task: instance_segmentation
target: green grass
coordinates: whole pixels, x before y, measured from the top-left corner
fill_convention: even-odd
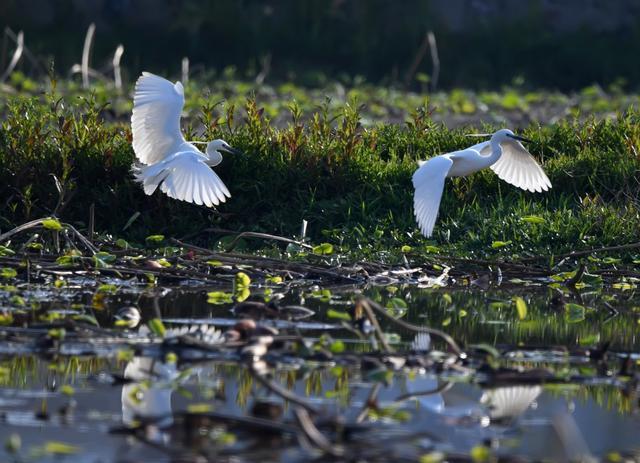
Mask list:
[[[86,230],[90,205],[95,204],[97,231],[138,241],[155,232],[180,237],[211,226],[296,236],[303,218],[308,221],[312,242],[328,241],[362,257],[385,258],[407,245],[419,251],[430,245],[442,252],[482,256],[541,255],[638,241],[640,192],[640,113],[632,109],[612,119],[567,120],[543,127],[531,125],[522,134],[535,141],[529,148],[543,162],[554,188],[546,194],[532,194],[503,183],[491,170],[447,182],[434,237],[428,241],[419,234],[413,218],[411,177],[418,160],[471,145],[465,129],[451,130],[432,121],[426,108],[417,108],[406,124],[375,124],[363,128],[357,104],[346,104],[336,109],[326,104],[306,113],[295,103],[289,103],[287,126],[276,128],[258,102],[249,97],[240,109],[233,104],[215,105],[216,99],[202,100],[203,107],[183,124],[190,138],[223,138],[247,155],[227,156],[218,170],[233,196],[216,211],[170,199],[159,193],[147,198],[133,181],[129,170],[134,158],[128,124],[104,122],[110,111],[94,97],[62,97],[50,93],[43,97],[17,97],[4,103],[1,112],[5,114],[0,133],[0,228],[4,231],[27,220],[57,213],[62,219]],[[141,215],[124,233],[122,228],[136,211]],[[212,245],[218,237],[207,234],[198,239]],[[65,193],[62,206],[56,183]],[[494,241],[511,243],[494,249]],[[540,217],[532,223],[522,219],[529,216]]]

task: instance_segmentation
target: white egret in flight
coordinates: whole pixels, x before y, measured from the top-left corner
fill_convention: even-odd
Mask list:
[[[485,168],[489,167],[503,180],[517,187],[533,192],[547,191],[551,186],[550,180],[537,162],[519,141],[531,142],[516,135],[510,130],[502,129],[494,133],[490,140],[472,146],[466,149],[440,155],[426,161],[419,161],[420,166],[413,175],[414,195],[414,212],[422,234],[428,237],[432,235],[442,196],[445,178],[466,176]]]
[[[143,185],[146,194],[150,195],[158,188],[172,198],[210,207],[224,202],[230,195],[226,186],[211,168],[222,162],[222,153],[240,153],[220,139],[207,142],[186,142],[180,128],[180,118],[184,103],[184,89],[180,82],[173,83],[163,78],[144,71],[135,85],[134,104],[131,121],[134,153],[142,165],[134,166],[135,179]],[[206,143],[206,152],[202,153],[193,143]]]

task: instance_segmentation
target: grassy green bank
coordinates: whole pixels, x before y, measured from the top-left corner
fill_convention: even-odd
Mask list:
[[[362,127],[356,105],[346,105],[337,112],[322,108],[306,114],[291,104],[288,127],[274,128],[263,110],[252,100],[246,100],[241,121],[229,106],[218,118],[210,104],[184,124],[189,138],[223,138],[247,154],[240,157],[227,156],[218,170],[233,197],[216,210],[172,200],[159,193],[148,198],[133,181],[129,170],[134,158],[128,125],[103,122],[108,109],[89,98],[62,99],[52,94],[44,99],[16,98],[4,104],[0,144],[0,227],[3,231],[33,218],[54,215],[86,231],[91,207],[95,208],[95,231],[139,242],[152,233],[182,237],[210,227],[297,236],[303,219],[309,222],[308,233],[313,242],[330,242],[344,250],[382,257],[399,252],[403,246],[476,256],[545,255],[638,241],[640,226],[640,113],[632,110],[612,120],[565,121],[544,127],[530,126],[522,133],[536,142],[528,148],[542,162],[554,188],[546,194],[525,193],[499,180],[490,170],[462,179],[447,182],[435,234],[430,241],[420,236],[413,219],[411,176],[418,160],[472,144],[464,129],[450,130],[433,122],[424,108],[416,110],[406,124]],[[193,238],[203,244],[214,245],[220,234],[205,233]],[[136,220],[123,230],[135,213],[140,213]],[[633,253],[622,256],[630,260],[638,259]]]

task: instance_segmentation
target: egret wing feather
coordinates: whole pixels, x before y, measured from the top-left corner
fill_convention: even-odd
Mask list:
[[[433,230],[438,213],[444,187],[444,182],[454,162],[449,157],[443,156],[437,156],[422,164],[413,175],[413,184],[415,189],[414,198],[414,213],[422,234],[428,237],[432,235]]]
[[[181,154],[174,159],[166,166],[170,173],[160,186],[161,190],[170,197],[192,203],[200,204],[204,204],[209,207],[225,202],[227,197],[231,197],[226,187],[218,175],[205,164],[204,160],[190,153],[178,153]]]
[[[533,402],[542,392],[542,386],[517,386],[503,387],[486,390],[480,401],[490,407],[490,414],[493,419],[515,418],[525,412]]]
[[[546,191],[552,187],[551,182],[541,167],[521,143],[515,140],[511,140],[501,143],[502,153],[498,161],[489,167],[503,180],[519,188],[533,192],[539,192]],[[491,150],[490,144],[481,148],[480,154],[489,154]]]
[[[131,119],[133,144],[134,151],[139,161],[145,164],[153,164],[161,161],[179,150],[181,145],[186,142],[180,129],[180,118],[184,103],[184,91],[180,81],[174,84],[163,78],[144,71],[136,83],[134,98],[134,105]]]

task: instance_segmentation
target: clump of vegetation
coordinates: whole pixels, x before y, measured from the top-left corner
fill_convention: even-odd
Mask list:
[[[210,228],[271,233],[290,237],[298,234],[302,221],[307,220],[309,237],[316,242],[329,241],[343,251],[382,258],[400,250],[508,257],[550,255],[575,250],[635,242],[640,221],[639,204],[640,161],[637,152],[640,136],[639,113],[632,109],[612,120],[566,120],[546,127],[530,126],[522,134],[536,141],[529,149],[542,161],[554,188],[547,194],[525,193],[504,183],[489,170],[448,184],[433,240],[425,240],[418,231],[413,219],[411,178],[417,160],[470,145],[466,129],[449,129],[431,120],[432,108],[418,107],[404,125],[384,124],[363,127],[359,105],[354,101],[334,110],[328,101],[311,113],[305,113],[295,101],[289,105],[287,126],[275,127],[258,99],[249,97],[241,110],[232,103],[216,104],[207,99],[198,114],[186,120],[187,138],[223,138],[247,154],[225,159],[219,172],[233,194],[231,199],[216,210],[179,202],[158,194],[147,198],[129,173],[134,158],[130,129],[127,123],[109,122],[109,105],[99,104],[95,96],[63,98],[55,94],[55,87],[45,98],[19,97],[6,102],[2,111],[6,114],[0,133],[0,193],[5,200],[0,213],[3,230],[32,219],[55,215],[83,230],[92,225],[96,231],[140,241],[155,232],[173,236],[193,235]],[[205,233],[195,238],[209,245],[220,236]]]

